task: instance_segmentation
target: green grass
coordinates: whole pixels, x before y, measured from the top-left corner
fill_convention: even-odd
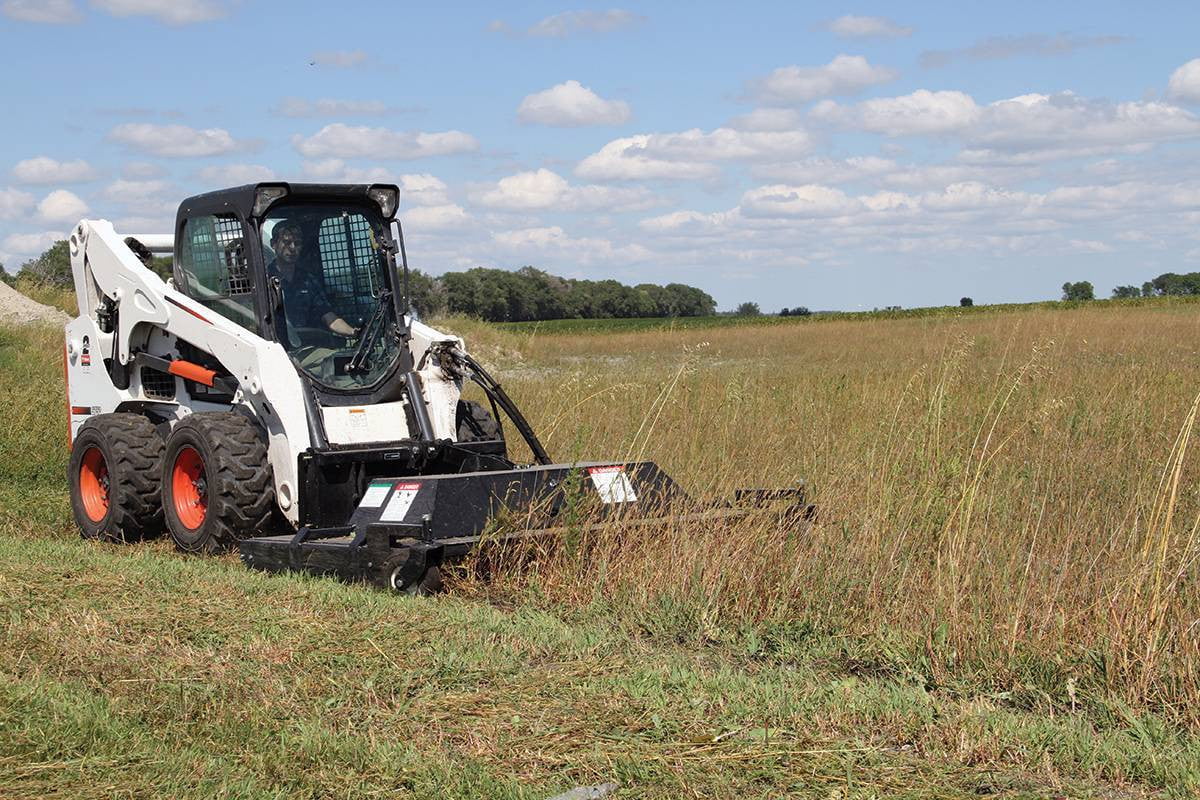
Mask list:
[[[0,623],[0,797],[274,797],[543,798],[576,785],[618,780],[622,798],[913,797],[1192,797],[1200,788],[1200,740],[1195,731],[1148,707],[1129,705],[1097,684],[1076,688],[1074,665],[1054,651],[1017,652],[1022,668],[1001,678],[954,658],[954,641],[937,633],[915,638],[897,626],[853,633],[800,616],[710,624],[684,596],[663,591],[654,605],[631,609],[624,596],[586,585],[587,601],[562,602],[532,582],[495,592],[466,581],[435,599],[397,597],[328,580],[252,573],[231,556],[208,560],[180,557],[164,540],[126,547],[80,541],[67,506],[59,331],[34,327],[0,332]],[[542,375],[570,352],[555,345],[547,355],[528,355],[519,369]],[[510,336],[479,326],[470,335],[502,355],[514,346]]]

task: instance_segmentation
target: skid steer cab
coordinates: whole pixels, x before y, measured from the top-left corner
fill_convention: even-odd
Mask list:
[[[651,463],[552,464],[530,425],[500,385],[469,355],[462,340],[424,325],[410,314],[407,261],[402,231],[395,217],[400,200],[397,186],[260,183],[197,195],[181,202],[172,234],[119,233],[105,220],[83,220],[72,230],[69,243],[79,315],[67,324],[64,353],[71,453],[68,475],[75,518],[85,538],[130,542],[168,532],[180,551],[209,554],[237,547],[248,566],[271,570],[306,570],[416,592],[438,585],[441,564],[470,550],[500,508],[538,508],[548,531],[569,492],[587,494],[603,507],[627,509],[654,499],[655,509],[695,507],[681,489]],[[510,461],[502,418],[523,438],[534,464]],[[171,254],[171,276],[165,279],[153,270],[155,255]],[[803,500],[798,488],[777,496],[794,506]],[[467,383],[479,386],[479,403],[461,396]]]

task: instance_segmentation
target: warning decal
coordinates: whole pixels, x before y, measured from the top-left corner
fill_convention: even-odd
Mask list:
[[[631,482],[624,470],[624,466],[605,466],[603,467],[588,467],[587,471],[602,501],[607,504],[615,503],[636,502],[637,497]]]
[[[393,485],[391,481],[384,482],[374,482],[370,483],[360,502],[360,507],[377,508],[382,505]]]
[[[395,484],[395,489],[380,517],[380,521],[389,522],[402,522],[410,509],[421,487],[421,482],[402,482]]]

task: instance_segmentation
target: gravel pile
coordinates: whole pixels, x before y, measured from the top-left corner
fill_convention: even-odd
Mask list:
[[[46,322],[64,325],[69,319],[68,315],[59,309],[39,303],[20,293],[0,280],[0,324],[15,324],[19,325]]]

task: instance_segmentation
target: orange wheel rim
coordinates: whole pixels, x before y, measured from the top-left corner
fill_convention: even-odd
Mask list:
[[[198,451],[187,445],[178,452],[173,465],[171,482],[173,505],[177,518],[186,528],[194,530],[202,525],[206,517],[207,501],[206,479],[203,460]]]
[[[109,511],[109,475],[105,459],[100,449],[96,447],[89,447],[85,452],[80,464],[79,481],[81,499],[85,513],[92,522],[101,522]]]

